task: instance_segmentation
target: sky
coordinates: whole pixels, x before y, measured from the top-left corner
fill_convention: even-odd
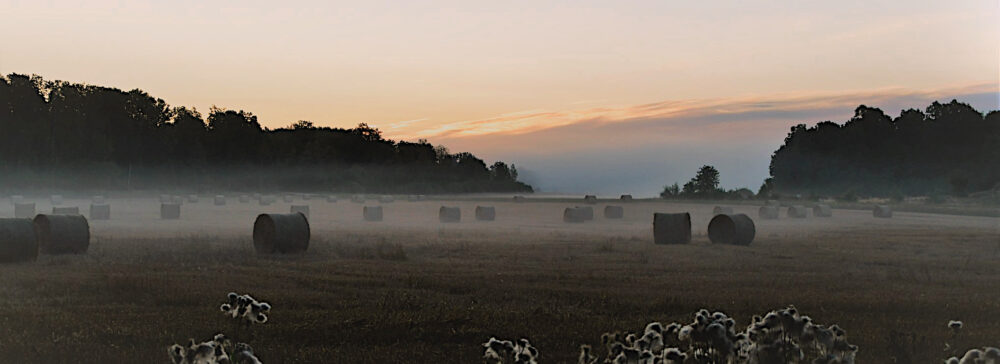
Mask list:
[[[90,1],[0,0],[0,73],[37,74],[47,78],[129,89],[139,88],[174,105],[208,110],[211,106],[252,111],[266,127],[277,128],[305,119],[322,126],[350,127],[366,121],[397,141],[424,138],[455,151],[469,151],[490,162],[498,159],[517,165],[525,180],[550,192],[655,195],[667,184],[687,181],[703,163],[718,167],[724,188],[758,187],[767,174],[769,158],[792,125],[830,120],[845,122],[858,104],[880,107],[894,116],[903,108],[925,108],[931,101],[957,98],[982,110],[998,110],[1000,77],[1000,2],[989,0],[926,1],[517,1],[300,1],[276,3],[268,1]]]

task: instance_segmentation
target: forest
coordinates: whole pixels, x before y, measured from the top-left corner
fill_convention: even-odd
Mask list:
[[[761,188],[760,192],[828,196],[924,196],[949,195],[961,197],[973,192],[997,188],[1000,181],[1000,111],[992,111],[985,115],[967,104],[953,100],[948,103],[934,102],[923,111],[915,109],[903,110],[895,119],[877,108],[860,105],[855,109],[854,116],[842,124],[825,121],[810,127],[800,124],[792,127],[782,146],[771,156],[770,177]]]
[[[531,186],[517,181],[517,167],[498,161],[490,165],[470,153],[452,153],[444,146],[433,146],[426,141],[408,142],[385,139],[377,128],[362,123],[352,129],[318,127],[309,121],[300,121],[284,128],[273,129],[263,128],[253,113],[212,107],[206,117],[191,107],[175,107],[138,89],[129,91],[85,84],[46,80],[39,76],[12,74],[0,77],[0,186],[7,188],[87,189],[108,190],[178,188],[195,190],[218,189],[241,190],[277,189],[363,193],[428,193],[531,192]]]

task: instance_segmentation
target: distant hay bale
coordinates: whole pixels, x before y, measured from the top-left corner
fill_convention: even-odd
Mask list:
[[[292,253],[299,253],[304,252],[308,249],[310,237],[310,228],[308,219],[304,214],[298,213],[288,214],[261,214],[256,218],[253,229],[253,238],[255,251],[259,254]]]
[[[161,215],[161,219],[168,220],[180,219],[181,209],[181,205],[177,203],[162,203],[160,211]]]
[[[304,201],[308,201],[312,199],[312,195],[307,193],[302,195],[301,198]]]
[[[460,222],[461,218],[461,212],[459,207],[440,206],[439,211],[439,221],[443,223],[456,223]]]
[[[408,195],[407,197],[407,201],[412,202],[416,202],[420,200],[418,195]]]
[[[351,200],[354,203],[365,203],[365,201],[366,201],[364,196],[356,194],[357,195],[352,195]]]
[[[744,214],[724,214],[713,217],[708,226],[708,233],[710,241],[714,244],[743,245],[749,245],[753,240],[755,236],[755,226],[751,218]]]
[[[24,197],[20,195],[12,195],[10,198],[12,204],[21,203],[23,202]]]
[[[787,217],[792,218],[808,218],[808,210],[804,206],[800,205],[793,205],[788,207],[787,212]]]
[[[384,195],[379,197],[379,202],[382,203],[391,203],[395,201],[394,197],[390,195]]]
[[[259,205],[263,206],[267,206],[273,203],[274,202],[274,198],[273,196],[265,195],[261,195],[258,199]]]
[[[216,195],[213,202],[215,206],[225,206],[227,201],[224,195]]]
[[[307,218],[309,218],[310,214],[310,209],[309,205],[291,205],[290,208],[290,213],[301,213]]]
[[[571,223],[580,223],[594,219],[593,207],[588,206],[582,207],[580,206],[565,208],[563,218],[564,222]]]
[[[241,203],[249,203],[250,201],[250,196],[243,194],[245,195],[241,195],[238,197],[238,201]]]
[[[199,196],[194,194],[188,195],[187,202],[192,203],[198,203],[199,201]]]
[[[476,206],[475,213],[475,219],[479,221],[494,221],[496,217],[496,212],[494,206]]]
[[[620,200],[629,202],[633,201],[633,196],[630,194],[624,194],[620,196]]]
[[[292,203],[294,200],[294,196],[292,195],[284,195],[283,198],[283,202],[286,203]]]
[[[733,214],[733,207],[715,206],[713,210],[713,215],[728,214]]]
[[[159,200],[161,204],[164,203],[171,203],[173,202],[172,195],[162,194],[159,196]]]
[[[597,202],[597,196],[595,195],[586,195],[584,198],[584,203],[589,204],[596,204]]]
[[[876,205],[873,211],[873,216],[877,218],[892,218],[893,212],[890,206],[886,205]]]
[[[30,218],[28,219],[34,218],[36,212],[35,207],[35,203],[14,203],[15,217],[18,218]]]
[[[516,203],[521,203],[526,201],[526,198],[523,196],[517,195],[519,196],[513,196],[513,201]]]
[[[770,220],[778,219],[780,214],[779,210],[777,206],[762,206],[759,210],[759,216],[761,219]]]
[[[40,253],[47,254],[85,254],[89,246],[90,236],[89,225],[86,218],[80,215],[50,215],[40,214],[35,217],[33,221],[35,233]]]
[[[654,213],[653,225],[654,235],[654,244],[688,244],[691,240],[691,222],[690,213]]]
[[[326,202],[329,203],[334,203],[338,202],[338,200],[337,196],[333,195],[329,195],[327,196],[326,197]]]
[[[61,205],[63,202],[63,196],[61,195],[51,195],[50,201],[51,199],[51,204],[55,206]]]
[[[80,215],[79,208],[75,206],[73,207],[58,207],[54,206],[52,209],[52,215]]]
[[[90,204],[90,220],[110,220],[111,216],[111,209],[110,204],[95,204]]]
[[[610,205],[605,207],[603,214],[606,219],[622,219],[624,215],[624,208],[621,206],[614,206]]]
[[[94,195],[96,196],[92,196],[92,203],[98,204],[102,204],[105,203],[105,197],[101,195]]]
[[[32,219],[15,218],[17,219],[4,218],[0,220],[0,263],[8,263],[36,261],[39,250]]]
[[[818,204],[813,207],[813,213],[814,217],[832,217],[833,214],[832,209],[829,205],[823,204]]]
[[[363,210],[363,216],[365,221],[378,222],[383,220],[383,210],[382,206],[365,206]]]
[[[184,203],[184,199],[179,195],[175,195],[171,197],[170,203],[178,204],[182,204],[181,205]]]

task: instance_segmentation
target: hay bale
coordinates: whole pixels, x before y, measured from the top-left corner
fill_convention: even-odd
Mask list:
[[[302,200],[304,201],[308,201],[312,199],[312,195],[310,194],[303,194],[301,197]]]
[[[597,202],[597,196],[595,195],[586,195],[584,198],[584,203],[587,204],[596,204]]]
[[[832,209],[829,205],[823,204],[818,204],[813,207],[813,213],[814,217],[832,217],[833,214]]]
[[[78,207],[55,207],[55,205],[52,209],[52,214],[55,215],[80,215]]]
[[[198,203],[199,201],[199,196],[194,194],[188,195],[187,202],[192,203]]]
[[[15,218],[27,218],[29,219],[34,218],[36,212],[35,209],[35,203],[14,203]]]
[[[751,218],[744,214],[723,214],[714,216],[708,225],[708,232],[709,238],[713,244],[748,245],[752,242],[755,236],[755,226]]]
[[[594,219],[593,208],[589,206],[584,207],[576,206],[576,207],[565,208],[563,218],[564,222],[571,223],[580,223]]]
[[[32,219],[14,219],[6,218],[0,220],[0,263],[8,263],[32,261],[36,261],[39,250]]]
[[[96,196],[92,196],[92,203],[98,204],[102,204],[105,203],[105,197],[101,195],[94,195]]]
[[[519,195],[517,196],[513,196],[513,201],[516,203],[521,203],[526,201],[526,198],[523,196],[519,196]]]
[[[654,213],[653,225],[654,233],[654,244],[688,244],[691,240],[691,222],[690,213]]]
[[[460,222],[461,218],[461,212],[459,207],[455,207],[441,206],[439,209],[439,221],[443,223],[455,223]]]
[[[259,205],[263,206],[267,206],[273,203],[274,199],[273,196],[263,195],[258,198],[259,204]]]
[[[23,202],[24,198],[23,196],[19,195],[12,195],[10,198],[12,204],[21,203]]]
[[[225,196],[223,195],[216,195],[214,198],[213,204],[216,206],[225,206],[227,202]]]
[[[633,196],[630,194],[624,194],[620,196],[620,200],[625,202],[629,202],[633,201]]]
[[[713,210],[713,215],[728,214],[733,214],[733,207],[715,206]]]
[[[238,198],[239,203],[249,203],[250,199],[250,196],[243,194],[245,195],[240,195]]]
[[[788,207],[787,212],[787,217],[792,218],[804,218],[808,217],[808,211],[804,206],[800,205],[793,205]]]
[[[609,205],[604,208],[603,214],[606,219],[622,219],[624,215],[624,208],[621,206],[615,206]]]
[[[365,197],[362,195],[361,195],[355,194],[357,195],[352,195],[351,200],[354,203],[365,203]]]
[[[173,202],[172,195],[162,194],[159,196],[159,200],[161,204],[164,203],[171,203]]]
[[[334,203],[338,202],[338,200],[337,196],[333,195],[328,195],[326,198],[326,202],[329,203]]]
[[[290,195],[284,195],[283,198],[284,203],[292,203],[294,200],[294,196]]]
[[[35,233],[40,253],[47,254],[85,254],[89,246],[90,235],[89,226],[86,218],[80,215],[50,215],[40,214],[35,217],[33,221]]]
[[[161,215],[161,219],[168,220],[180,219],[181,205],[177,203],[162,203],[160,211]]]
[[[777,206],[762,206],[759,210],[759,216],[761,219],[770,220],[778,219],[780,215],[779,210]]]
[[[63,202],[63,196],[61,195],[51,195],[50,201],[51,199],[51,204],[55,206],[61,205]]]
[[[876,205],[873,211],[873,216],[877,218],[892,218],[893,212],[890,206],[886,205]]]
[[[181,206],[184,202],[184,198],[183,198],[179,195],[173,195],[170,200],[170,203],[179,204],[181,204]]]
[[[90,204],[90,212],[89,216],[91,220],[110,220],[111,216],[111,208],[109,204]]]
[[[496,216],[496,212],[494,206],[476,206],[475,213],[475,219],[479,221],[494,221]]]
[[[390,195],[384,195],[379,197],[379,202],[382,203],[390,203],[394,202],[394,197]]]
[[[365,221],[369,221],[374,222],[383,221],[383,210],[381,206],[365,206],[363,210],[363,216]]]
[[[311,217],[310,216],[310,210],[309,205],[291,205],[290,208],[290,213],[301,213],[307,218]]]
[[[412,202],[416,202],[420,200],[419,196],[415,195],[408,195],[407,197],[407,201]]]
[[[308,219],[304,214],[298,213],[288,214],[261,214],[256,218],[253,229],[253,238],[255,251],[259,254],[292,253],[299,253],[304,252],[308,249],[310,237],[310,228]]]

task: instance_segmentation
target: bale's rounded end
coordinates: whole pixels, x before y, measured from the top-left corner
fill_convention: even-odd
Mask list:
[[[0,263],[11,263],[35,261],[39,253],[38,245],[32,219],[23,218],[6,218],[0,220]]]
[[[253,232],[254,248],[258,254],[293,253],[298,253],[307,251],[311,234],[308,219],[304,214],[297,212],[288,214],[262,214],[257,217],[254,224]]]
[[[753,240],[755,236],[755,226],[752,220],[746,214],[724,214],[713,217],[708,226],[708,233],[710,241],[714,244],[743,245],[749,245]]]
[[[84,254],[88,251],[90,237],[89,224],[86,218],[81,215],[53,215],[39,214],[33,220],[33,224],[38,247],[41,253],[50,254]]]

